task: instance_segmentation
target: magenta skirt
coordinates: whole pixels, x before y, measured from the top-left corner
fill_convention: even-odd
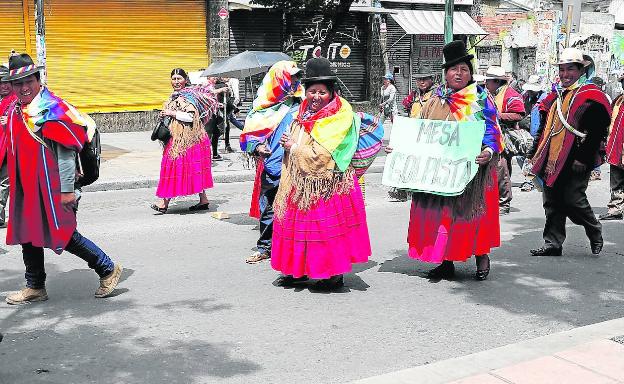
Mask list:
[[[354,187],[349,194],[332,196],[328,201],[322,199],[305,212],[290,204],[282,219],[275,218],[273,231],[271,261],[272,268],[286,275],[297,277],[305,276],[315,279],[324,279],[350,272],[352,263],[366,263],[371,253],[371,249],[363,197],[356,179]]]
[[[172,140],[165,146],[161,163],[160,177],[156,193],[156,196],[160,198],[171,198],[179,196],[185,196],[199,193],[206,189],[213,187],[213,182],[211,170],[211,151],[210,140],[207,135],[202,141],[191,147],[183,154],[179,156],[174,160],[169,157],[169,152],[172,142]]]

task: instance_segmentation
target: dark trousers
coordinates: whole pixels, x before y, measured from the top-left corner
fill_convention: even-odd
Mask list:
[[[511,168],[512,170],[512,156],[507,154],[503,153],[499,158],[497,165],[498,188],[499,190],[499,206],[502,207],[509,208],[512,197]]]
[[[274,217],[273,204],[279,185],[279,177],[276,178],[263,171],[261,178],[261,189],[259,198],[260,218],[259,220],[260,236],[257,242],[258,252],[271,254],[271,245],[273,229],[273,219]]]
[[[561,248],[566,237],[566,218],[570,218],[572,222],[585,228],[586,235],[593,244],[602,242],[602,225],[597,219],[587,199],[586,190],[589,182],[590,172],[576,173],[569,169],[564,168],[552,188],[544,184],[543,203],[546,219],[543,235],[546,246]]]
[[[624,213],[624,169],[610,164],[610,183],[611,197],[609,203],[607,204],[608,212],[611,213]]]
[[[111,273],[114,268],[114,264],[104,251],[87,238],[81,235],[78,231],[74,231],[65,251],[72,253],[87,262],[89,267],[95,271],[100,277],[104,277]],[[27,288],[40,289],[45,287],[46,276],[44,262],[44,248],[34,246],[30,243],[22,244],[23,259],[26,271],[25,274]]]

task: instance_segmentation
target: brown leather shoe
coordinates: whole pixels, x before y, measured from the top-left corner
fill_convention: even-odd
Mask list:
[[[96,298],[104,298],[108,296],[113,292],[117,285],[122,274],[123,268],[120,263],[115,263],[113,272],[103,278],[100,278],[100,287],[96,290],[95,295]]]
[[[17,305],[26,304],[34,302],[44,301],[48,300],[48,296],[45,288],[41,289],[35,289],[26,287],[19,291],[11,294],[6,297],[6,302],[11,305]]]

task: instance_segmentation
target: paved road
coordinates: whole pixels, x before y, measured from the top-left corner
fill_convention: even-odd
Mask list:
[[[599,257],[591,257],[582,229],[571,227],[563,258],[528,258],[528,248],[540,245],[543,219],[539,192],[516,193],[512,214],[503,219],[503,246],[494,252],[491,278],[485,282],[472,281],[473,262],[458,266],[458,280],[430,283],[422,274],[432,266],[415,262],[406,256],[407,203],[388,202],[379,175],[367,176],[367,209],[374,253],[369,263],[356,266],[354,272],[346,277],[347,288],[337,293],[319,293],[304,289],[283,289],[271,284],[277,276],[267,263],[250,267],[241,260],[250,253],[256,239],[255,222],[246,217],[251,183],[222,184],[211,191],[212,209],[225,210],[233,215],[229,221],[216,221],[208,213],[188,214],[185,210],[195,199],[183,199],[165,216],[154,216],[148,208],[154,191],[146,189],[86,193],[79,214],[80,230],[101,245],[126,268],[116,296],[102,301],[92,298],[98,279],[79,259],[67,254],[56,256],[48,252],[47,265],[49,302],[15,308],[0,303],[0,329],[6,336],[0,347],[0,384],[45,383],[340,383],[458,356],[588,324],[624,316],[624,227],[622,222],[605,224],[606,251]],[[11,246],[1,259],[0,297],[24,284],[20,251]],[[609,181],[605,180],[590,184],[591,202],[603,213]]]

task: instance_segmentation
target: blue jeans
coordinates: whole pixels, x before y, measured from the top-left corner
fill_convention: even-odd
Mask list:
[[[104,251],[87,238],[82,236],[78,231],[74,231],[70,240],[65,250],[73,254],[86,261],[89,267],[95,271],[101,278],[106,276],[112,272],[114,268],[114,264]],[[27,288],[40,289],[45,287],[46,276],[44,262],[44,248],[34,246],[30,243],[22,244],[23,259],[26,271],[25,274]]]

